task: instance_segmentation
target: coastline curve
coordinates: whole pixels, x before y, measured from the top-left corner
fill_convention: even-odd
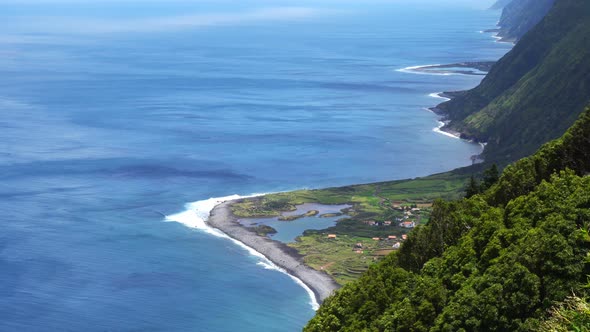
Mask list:
[[[185,211],[174,215],[166,216],[165,221],[170,222],[179,222],[190,228],[196,228],[214,236],[228,239],[246,250],[251,255],[261,259],[257,264],[263,268],[274,270],[286,274],[307,292],[310,298],[310,304],[313,310],[317,310],[324,299],[331,295],[340,287],[328,274],[315,270],[304,264],[301,256],[293,249],[284,244],[254,233],[241,226],[231,211],[231,203],[246,198],[260,196],[265,194],[245,196],[235,195],[209,199],[187,204]]]

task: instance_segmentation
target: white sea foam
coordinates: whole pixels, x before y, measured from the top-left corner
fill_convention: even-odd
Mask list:
[[[401,69],[399,69],[399,71],[404,70],[413,70],[425,68],[432,67],[441,66],[441,64],[432,64],[428,65],[424,65],[412,66]]]
[[[503,40],[503,37],[502,37],[497,34],[493,35],[492,34],[492,38],[494,38],[496,43],[503,43],[514,44],[514,42],[508,41]]]
[[[441,130],[445,125],[445,123],[441,121],[439,121],[439,126],[433,129],[434,132],[450,137],[457,139],[460,139],[460,136],[449,133],[442,130]]]
[[[429,94],[429,97],[441,99],[444,99],[446,101],[452,100],[450,98],[442,96],[442,93],[444,92],[436,92],[438,93],[433,93]]]
[[[434,132],[453,138],[457,139],[461,139],[460,135],[456,135],[448,132],[443,131],[442,129],[446,124],[446,123],[442,121],[438,121],[438,126],[434,128],[433,129]],[[477,144],[479,144],[483,152],[487,144],[487,142],[480,142]],[[433,113],[434,113],[431,109],[427,108],[424,109],[426,110]]]
[[[407,68],[396,69],[396,71],[406,73],[425,75],[445,76],[456,75],[459,73],[453,73],[447,72],[449,73],[431,72],[419,70],[422,69],[431,67],[442,66],[439,64],[432,64],[430,65],[424,65],[405,67]]]
[[[314,293],[303,281],[289,273],[275,264],[262,254],[254,249],[239,241],[230,237],[219,230],[209,226],[205,223],[214,207],[226,201],[265,195],[266,194],[254,194],[246,196],[234,195],[203,200],[190,203],[185,205],[186,210],[182,212],[165,217],[165,222],[178,222],[188,227],[197,229],[211,235],[229,240],[246,250],[249,254],[259,259],[258,265],[268,270],[274,270],[286,274],[291,278],[307,292],[310,298],[310,304],[314,311],[319,309],[319,304]]]
[[[447,132],[443,131],[442,129],[446,124],[446,123],[442,121],[438,121],[438,126],[434,128],[433,129],[434,132],[453,138],[457,139],[461,139],[460,136]],[[441,96],[442,92],[438,93],[433,93],[429,94],[430,97],[444,99],[447,101],[452,99],[445,97]],[[424,108],[428,111],[437,114],[430,108]]]
[[[216,205],[229,200],[239,199],[242,196],[236,195],[214,198],[193,202],[185,205],[186,210],[177,214],[166,216],[165,221],[178,222],[188,227],[198,229],[210,234],[218,237],[229,238],[227,235],[220,231],[207,225],[205,221],[209,216],[210,213]]]
[[[440,72],[425,70],[421,70],[421,69],[439,66],[442,66],[439,64],[434,64],[430,65],[413,66],[395,70],[398,72],[408,73],[422,75],[446,76],[469,75],[473,75],[465,73],[453,71]],[[486,74],[486,72],[478,71],[474,74]]]
[[[257,263],[257,265],[262,267],[267,270],[275,270],[276,268],[270,264],[266,263],[266,262],[261,261]]]

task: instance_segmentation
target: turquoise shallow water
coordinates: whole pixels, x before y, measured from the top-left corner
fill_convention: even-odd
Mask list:
[[[510,48],[477,31],[494,26],[499,13],[460,7],[404,6],[397,3],[361,5],[245,1],[236,6],[210,2],[110,2],[100,5],[89,2],[23,2],[4,3],[0,19],[0,209],[0,330],[54,331],[292,331],[300,329],[313,314],[308,293],[288,276],[267,267],[262,260],[227,239],[178,223],[164,222],[164,216],[184,211],[186,203],[220,196],[312,188],[421,176],[469,164],[469,158],[481,147],[436,133],[437,118],[425,109],[441,101],[428,95],[433,92],[464,89],[475,86],[482,77],[418,75],[395,71],[408,66],[497,59]]]

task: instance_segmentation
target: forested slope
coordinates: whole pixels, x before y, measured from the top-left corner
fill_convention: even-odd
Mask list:
[[[504,4],[501,18],[498,24],[500,28],[498,35],[500,37],[505,41],[517,41],[523,37],[527,32],[542,20],[554,4],[555,0],[512,0],[505,4]]]
[[[450,202],[438,201],[435,205],[429,224],[416,229],[399,251],[373,267],[359,280],[348,285],[326,301],[304,330],[309,331],[533,331],[539,329],[550,308],[575,293],[583,296],[587,290],[584,286],[590,273],[588,258],[590,250],[590,175],[590,109],[587,109],[562,138],[546,144],[535,154],[516,163],[505,170],[498,182],[482,194],[466,199]]]
[[[552,9],[542,21],[525,35],[509,53],[497,62],[478,87],[460,94],[451,101],[439,105],[438,110],[451,121],[449,128],[464,133],[465,137],[488,143],[483,155],[487,161],[503,163],[507,160],[513,161],[531,154],[544,143],[561,136],[579,115],[584,106],[590,102],[590,13],[590,0],[557,0]]]

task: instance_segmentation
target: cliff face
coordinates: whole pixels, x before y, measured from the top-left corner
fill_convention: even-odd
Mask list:
[[[555,0],[513,0],[505,4],[499,24],[500,28],[498,35],[504,41],[517,41],[523,37],[526,33],[543,19],[555,3]]]
[[[512,1],[513,0],[498,0],[495,4],[490,7],[491,10],[498,10],[502,9]]]
[[[483,155],[487,161],[505,163],[531,154],[544,143],[562,135],[573,123],[590,99],[590,46],[590,5],[590,1],[582,0],[557,0],[549,13],[517,43],[514,49],[496,63],[479,86],[471,90],[457,95],[455,99],[439,105],[438,110],[452,121],[449,128],[464,133],[465,137],[488,142]],[[531,10],[538,7],[529,3]]]

